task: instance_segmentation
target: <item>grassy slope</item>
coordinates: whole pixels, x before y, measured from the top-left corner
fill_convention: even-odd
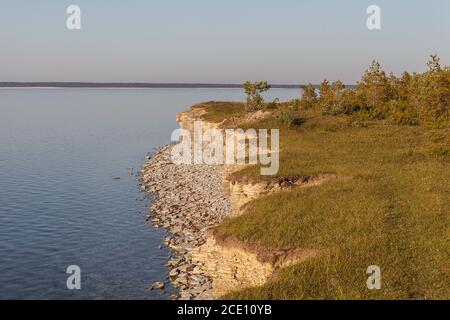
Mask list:
[[[330,182],[318,187],[290,191],[263,197],[251,203],[246,214],[240,217],[226,220],[217,230],[222,237],[234,237],[246,241],[274,247],[318,248],[322,250],[321,256],[280,271],[277,277],[263,287],[247,289],[229,295],[225,298],[254,299],[348,299],[388,298],[401,299],[450,298],[449,284],[450,246],[450,216],[449,211],[450,197],[450,172],[449,157],[450,137],[448,132],[417,127],[392,126],[379,123],[366,127],[349,126],[347,119],[306,115],[302,115],[304,122],[295,128],[282,127],[280,140],[282,149],[280,175],[309,175],[317,173],[336,173],[345,179]],[[366,268],[371,265],[379,265],[382,270],[382,291],[369,291],[366,286]],[[237,174],[234,178],[253,177],[260,180],[258,169],[250,167]],[[275,118],[248,125],[249,127],[280,128]]]

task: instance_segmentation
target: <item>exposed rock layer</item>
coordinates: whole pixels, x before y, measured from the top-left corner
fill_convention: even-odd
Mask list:
[[[250,286],[263,285],[271,276],[275,270],[315,255],[315,250],[271,250],[229,239],[217,239],[212,231],[225,217],[241,213],[242,206],[261,195],[297,186],[307,186],[320,184],[331,176],[319,176],[308,179],[297,179],[275,183],[244,183],[227,180],[228,174],[242,167],[236,166],[189,165],[176,165],[172,163],[170,154],[172,146],[167,146],[157,150],[153,156],[143,166],[141,170],[142,189],[150,193],[153,203],[151,210],[153,215],[148,217],[155,227],[164,227],[171,236],[165,239],[166,244],[173,250],[173,256],[168,263],[169,270],[169,279],[173,286],[180,289],[180,299],[215,299],[228,292]],[[181,128],[192,131],[194,121],[200,120],[204,112],[200,109],[191,109],[186,112],[178,114],[177,118]],[[203,130],[221,127],[216,123],[210,123],[203,121]]]
[[[284,191],[297,187],[312,187],[337,178],[337,176],[333,174],[323,174],[319,175],[315,175],[310,177],[302,177],[288,178],[277,181],[265,181],[253,182],[249,181],[245,182],[241,181],[226,181],[229,183],[230,199],[233,211],[232,213],[234,216],[241,215],[246,204],[263,195]]]

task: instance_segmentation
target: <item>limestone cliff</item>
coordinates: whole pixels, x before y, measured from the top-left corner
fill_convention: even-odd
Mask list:
[[[229,292],[242,289],[246,287],[263,285],[274,273],[277,269],[288,266],[313,256],[318,252],[314,250],[272,250],[241,242],[234,239],[217,239],[212,230],[204,230],[207,236],[206,243],[190,252],[189,257],[195,264],[200,266],[200,271],[212,279],[212,297],[218,298]],[[231,216],[242,214],[242,207],[249,202],[261,195],[279,191],[296,186],[310,186],[318,184],[330,178],[330,176],[320,176],[309,178],[301,178],[276,182],[260,182],[254,183],[248,182],[232,181],[228,179],[229,174],[242,168],[242,166],[221,166],[223,181],[223,185],[230,197],[232,209]],[[220,124],[207,122],[203,120],[204,110],[193,108],[176,116],[181,128],[192,131],[194,121],[203,121],[203,130],[214,128],[221,129]]]

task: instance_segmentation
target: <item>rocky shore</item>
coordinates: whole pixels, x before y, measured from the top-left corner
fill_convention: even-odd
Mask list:
[[[168,235],[165,239],[165,244],[171,248],[172,256],[168,262],[169,274],[168,281],[179,290],[179,296],[171,298],[185,300],[204,300],[217,299],[230,292],[244,288],[260,286],[267,282],[277,270],[302,261],[318,254],[317,250],[284,248],[266,248],[233,239],[217,239],[213,230],[224,218],[244,214],[246,204],[264,195],[294,188],[312,187],[337,178],[336,175],[319,175],[308,177],[295,177],[265,181],[239,180],[233,179],[232,174],[243,167],[238,165],[174,164],[171,157],[172,144],[156,150],[153,156],[145,162],[140,171],[141,190],[147,192],[152,200],[151,214],[145,217],[155,228],[164,228]],[[177,115],[177,120],[181,128],[193,133],[195,121],[202,121],[202,130],[213,129],[223,130],[221,124],[204,121],[203,116],[205,111],[195,106]],[[267,113],[255,112],[240,118],[233,119],[234,123],[267,117]],[[157,281],[152,288],[162,290],[166,284]]]
[[[173,286],[179,290],[180,294],[178,298],[182,300],[201,299],[213,299],[212,284],[212,279],[203,272],[201,263],[192,259],[192,254],[196,249],[205,244],[207,239],[205,231],[209,228],[216,225],[226,216],[230,214],[231,208],[230,201],[223,186],[223,170],[222,166],[202,165],[176,165],[172,163],[170,152],[173,145],[170,145],[156,150],[153,156],[146,161],[142,167],[140,173],[142,191],[148,192],[152,200],[151,215],[145,217],[157,228],[165,228],[170,236],[165,238],[165,242],[171,249],[173,254],[168,263],[169,273],[169,280]]]

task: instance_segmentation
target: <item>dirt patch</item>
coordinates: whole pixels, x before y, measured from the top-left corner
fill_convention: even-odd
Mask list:
[[[237,171],[229,175],[227,180],[232,183],[251,184],[251,185],[260,184],[265,184],[269,188],[286,188],[298,186],[317,185],[327,181],[337,179],[337,174],[320,174],[308,176],[296,176],[274,177],[256,176],[240,175]]]

